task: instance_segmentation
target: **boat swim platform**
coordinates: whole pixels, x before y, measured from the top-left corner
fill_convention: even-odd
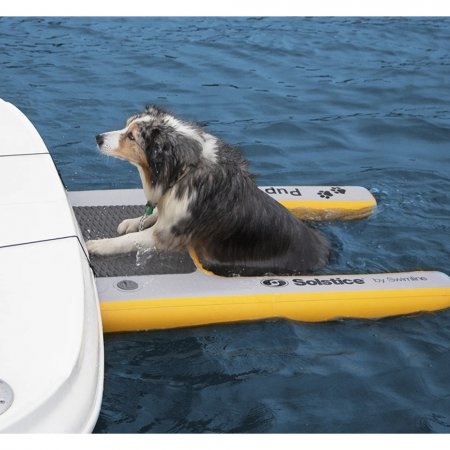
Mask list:
[[[267,277],[220,277],[204,270],[196,258],[187,252],[155,252],[143,255],[135,254],[102,257],[92,256],[91,261],[95,274],[104,332],[162,329],[271,318],[283,318],[301,321],[323,321],[344,318],[376,318],[427,311],[435,311],[450,307],[450,278],[444,273],[431,271],[373,274]],[[307,220],[331,220],[352,220],[358,217],[367,217],[376,208],[376,201],[367,189],[350,186],[291,186],[275,187],[260,187],[296,214]],[[68,192],[69,199],[85,240],[117,237],[117,227],[123,219],[142,216],[146,201],[142,188],[113,190],[81,191]]]

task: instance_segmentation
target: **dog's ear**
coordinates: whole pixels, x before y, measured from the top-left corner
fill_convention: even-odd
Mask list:
[[[142,146],[145,152],[147,161],[152,171],[152,184],[156,184],[158,182],[161,175],[162,168],[164,161],[163,152],[164,154],[162,130],[160,127],[149,127],[143,129],[141,132],[143,142]]]
[[[167,187],[174,184],[189,166],[195,166],[199,159],[201,152],[201,146],[199,142],[194,139],[179,133],[174,133],[172,129],[168,129],[156,126],[147,128],[142,131],[142,135],[144,142],[143,147],[145,150],[147,160],[152,172],[152,184],[160,184]]]
[[[149,154],[155,146],[160,141],[162,130],[160,127],[147,127],[140,130],[142,139],[141,146],[144,150],[147,156],[149,156]]]

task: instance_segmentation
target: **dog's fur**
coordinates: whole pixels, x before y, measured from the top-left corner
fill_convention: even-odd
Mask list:
[[[158,208],[145,221],[146,230],[138,231],[140,218],[126,220],[119,225],[118,232],[125,235],[116,238],[88,241],[87,247],[90,254],[107,255],[136,251],[139,247],[169,250],[193,249],[205,267],[221,275],[264,275],[269,274],[288,275],[309,273],[325,265],[328,259],[329,249],[328,243],[321,233],[308,227],[285,208],[257,187],[248,169],[248,164],[239,151],[203,130],[198,125],[178,119],[161,108],[152,106],[140,114],[129,118],[124,129],[98,135],[96,139],[102,153],[129,161],[138,168],[145,194],[150,203]]]

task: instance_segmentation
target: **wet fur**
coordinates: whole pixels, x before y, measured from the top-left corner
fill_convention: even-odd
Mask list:
[[[197,254],[204,267],[222,275],[241,275],[246,276],[272,274],[277,275],[305,274],[315,271],[327,263],[329,252],[328,243],[321,233],[307,226],[276,201],[257,187],[249,171],[247,162],[238,150],[201,129],[198,125],[178,119],[161,108],[149,106],[143,113],[128,119],[125,129],[96,136],[101,152],[129,161],[138,168],[146,195],[149,201],[157,206],[157,214],[146,224],[152,228],[137,233],[137,219],[129,219],[127,224],[122,223],[119,227],[119,232],[130,233],[118,238],[87,242],[88,250],[95,254],[115,254],[134,250],[140,245],[166,250],[177,250],[192,248]]]

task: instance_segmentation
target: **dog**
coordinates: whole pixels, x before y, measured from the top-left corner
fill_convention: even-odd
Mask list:
[[[173,251],[188,249],[193,251],[204,268],[222,276],[291,275],[311,273],[326,265],[329,257],[329,245],[327,239],[318,231],[307,226],[279,203],[257,187],[246,160],[240,151],[204,130],[197,124],[183,120],[157,106],[147,106],[144,112],[130,117],[123,129],[96,135],[96,141],[99,149],[103,154],[125,160],[137,167],[148,203],[155,210],[148,216],[124,220],[118,227],[119,238],[92,240],[86,243],[90,255],[111,255],[133,252],[140,248]]]

